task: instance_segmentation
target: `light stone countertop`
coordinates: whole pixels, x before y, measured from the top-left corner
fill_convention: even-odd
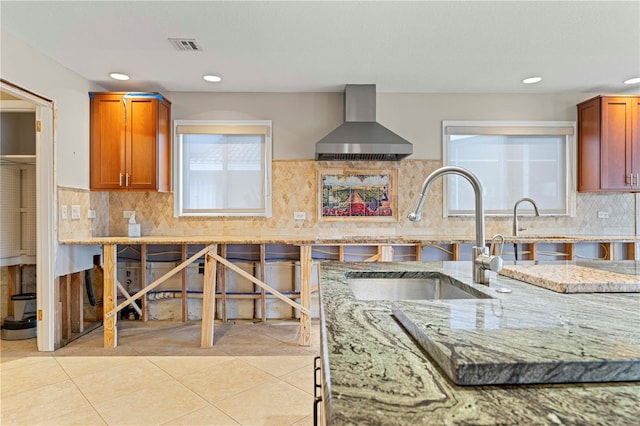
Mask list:
[[[594,424],[636,425],[640,413],[640,382],[566,383],[457,386],[437,363],[445,364],[453,352],[459,360],[506,360],[495,372],[498,376],[508,370],[519,357],[548,358],[560,364],[550,376],[567,374],[588,380],[592,372],[620,381],[625,373],[637,378],[640,363],[640,293],[561,294],[492,273],[490,287],[471,283],[471,262],[321,263],[321,346],[324,386],[323,395],[328,424],[365,424],[414,425],[471,424],[475,425]],[[377,271],[395,274],[435,271],[445,273],[490,295],[493,299],[388,302],[355,300],[344,273]],[[549,262],[553,264],[572,264],[623,273],[640,278],[640,261]],[[431,357],[410,334],[418,331],[430,334],[441,349]],[[417,330],[406,330],[395,313],[405,312]],[[580,367],[580,363],[599,361],[602,367],[598,373]],[[535,369],[522,369],[521,377],[537,374]],[[509,288],[512,293],[498,293],[501,288]]]
[[[621,273],[597,269],[576,265],[506,265],[499,274],[561,293],[583,293],[606,292],[640,292],[640,277],[632,276]]]
[[[68,239],[61,239],[59,243],[65,245],[72,245],[137,244],[211,244],[215,243],[236,244],[281,244],[304,245],[379,244],[405,245],[424,244],[450,244],[454,243],[469,244],[475,243],[475,237],[469,236],[435,235],[372,236],[360,235],[329,236],[315,235],[307,235],[300,233],[299,235],[291,234],[274,234],[254,236],[214,235],[182,235],[172,236],[168,235],[148,236],[143,236],[139,238],[130,238],[126,236],[111,236]],[[515,237],[505,235],[505,243],[533,243],[568,243],[591,242],[640,242],[640,236],[600,235],[568,235],[564,236],[554,235],[526,235]],[[492,240],[488,237],[487,244]]]

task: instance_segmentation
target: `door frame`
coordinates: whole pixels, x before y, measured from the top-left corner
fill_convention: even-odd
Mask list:
[[[37,347],[39,351],[53,351],[55,347],[55,319],[56,315],[55,290],[55,270],[57,250],[57,198],[55,168],[55,102],[4,80],[0,78],[0,89],[12,95],[35,105],[36,119],[40,124],[40,130],[36,132],[36,284],[38,320]]]

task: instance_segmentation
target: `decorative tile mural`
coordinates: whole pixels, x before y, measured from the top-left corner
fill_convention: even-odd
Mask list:
[[[320,169],[318,173],[317,181],[318,211],[318,220],[385,221],[397,221],[396,187],[397,177],[397,171],[392,169],[387,170],[359,169],[355,170],[335,169]]]

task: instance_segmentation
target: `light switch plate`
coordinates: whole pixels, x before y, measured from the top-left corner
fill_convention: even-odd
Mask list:
[[[294,212],[294,220],[305,220],[306,218],[306,213],[304,212]]]
[[[61,205],[61,210],[60,214],[61,220],[67,220],[68,218],[68,206],[66,205]]]
[[[605,219],[605,218],[609,218],[609,212],[607,211],[598,211],[598,218]]]
[[[78,205],[72,205],[71,208],[71,219],[74,220],[79,220],[80,218],[80,206]]]
[[[90,219],[95,219],[96,217],[96,210],[91,210],[90,208],[87,213],[87,217]]]
[[[129,211],[125,210],[123,213],[123,217],[126,219],[128,219],[136,212],[134,211]]]

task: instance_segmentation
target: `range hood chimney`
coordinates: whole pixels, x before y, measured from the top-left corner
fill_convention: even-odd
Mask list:
[[[372,84],[362,85],[347,84],[345,88],[344,103],[345,122],[316,143],[315,159],[319,161],[355,161],[359,160],[376,161],[395,161],[400,160],[412,154],[412,144],[403,138],[376,122],[376,85]]]

